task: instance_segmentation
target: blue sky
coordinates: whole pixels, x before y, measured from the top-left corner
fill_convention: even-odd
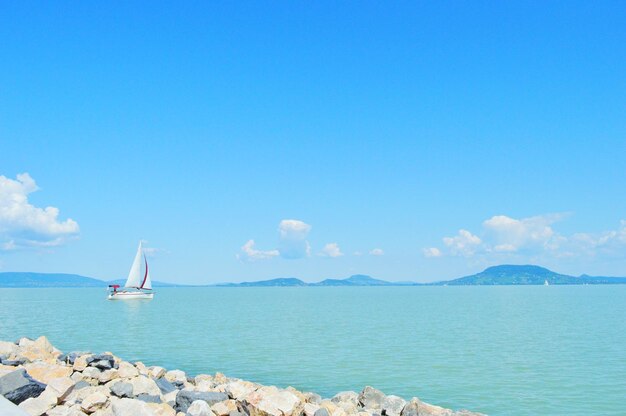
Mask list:
[[[0,16],[0,271],[68,272],[109,279],[126,276],[139,238],[148,241],[155,279],[188,283],[249,280],[293,276],[312,281],[361,273],[391,280],[437,280],[472,273],[498,263],[536,263],[567,273],[626,275],[626,8],[622,2],[551,2],[194,2],[180,3],[14,2],[1,5]]]

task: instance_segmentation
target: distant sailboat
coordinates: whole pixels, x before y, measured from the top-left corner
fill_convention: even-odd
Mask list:
[[[548,280],[544,280],[544,284],[542,285],[546,286],[549,286],[549,284]]]
[[[111,291],[108,296],[108,300],[119,300],[142,299],[152,299],[154,295],[152,291],[152,287],[147,259],[143,250],[142,242],[140,241],[139,246],[123,290],[118,290],[120,285],[110,285]]]

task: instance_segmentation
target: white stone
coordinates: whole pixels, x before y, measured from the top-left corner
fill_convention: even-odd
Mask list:
[[[109,369],[102,372],[101,373],[98,378],[99,382],[103,384],[115,379],[119,378],[119,374],[117,369]]]
[[[318,409],[322,408],[318,405],[310,403],[306,403],[304,406],[304,415],[307,416],[313,416]]]
[[[121,399],[112,401],[112,406],[111,406],[114,416],[154,416],[154,412],[152,412],[145,402],[138,400],[126,398]]]
[[[62,402],[67,396],[71,391],[75,384],[75,382],[69,377],[61,377],[55,378],[50,380],[47,387],[52,389],[55,393],[57,395],[58,401]]]
[[[153,367],[149,367],[149,375],[153,378],[159,378],[163,376],[166,372],[166,371],[163,367],[157,366],[151,366]]]
[[[80,405],[82,409],[89,413],[91,413],[105,406],[107,402],[108,398],[106,395],[100,392],[95,392],[85,397],[82,401]]]
[[[167,372],[166,372],[164,376],[167,381],[172,382],[178,382],[183,383],[187,381],[187,377],[185,372],[180,370],[172,370]]]
[[[259,386],[253,383],[246,381],[240,380],[236,380],[225,384],[225,391],[229,396],[241,401],[247,396],[257,390]]]
[[[118,375],[121,378],[128,378],[135,377],[139,375],[139,371],[131,364],[127,362],[123,361],[119,362]]]
[[[215,416],[213,412],[207,402],[200,400],[195,400],[189,407],[187,411],[187,416]]]
[[[133,387],[133,395],[136,396],[140,394],[146,394],[151,395],[160,396],[161,392],[155,381],[147,377],[143,376],[139,376],[128,380],[128,381]]]
[[[301,403],[300,399],[292,393],[286,390],[279,390],[263,394],[263,387],[255,392],[256,393],[261,392],[261,400],[257,402],[257,404],[252,406],[254,410],[250,413],[255,413],[255,416],[263,416],[267,415],[272,416],[290,416],[296,413]]]
[[[8,357],[13,355],[16,354],[17,350],[18,350],[18,346],[12,342],[0,341],[0,355],[3,355]]]
[[[88,367],[84,369],[82,373],[84,377],[98,379],[102,373],[101,370],[95,367]]]

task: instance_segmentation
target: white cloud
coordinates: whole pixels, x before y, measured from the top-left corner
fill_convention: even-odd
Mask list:
[[[453,255],[459,255],[469,257],[473,255],[478,249],[482,241],[479,237],[466,230],[461,229],[455,237],[444,237],[443,242]]]
[[[369,251],[369,253],[370,255],[375,256],[382,256],[384,255],[384,251],[382,249],[378,248],[375,248]]]
[[[423,255],[426,257],[432,258],[435,257],[441,257],[443,254],[440,249],[439,249],[435,247],[429,247],[431,248],[427,248],[423,249]]]
[[[321,256],[335,258],[345,255],[341,252],[340,248],[337,243],[329,243],[324,246],[324,247],[320,253]]]
[[[311,247],[309,243],[306,239],[312,227],[304,222],[299,220],[291,219],[287,219],[280,222],[279,227],[280,241],[278,251],[281,257],[287,259],[297,259],[310,256]]]
[[[564,217],[561,215],[544,215],[520,219],[516,219],[503,215],[497,215],[483,222],[483,225],[487,232],[492,234],[495,245],[494,250],[504,252],[516,252],[524,249],[541,248],[557,248],[558,244],[558,240],[553,240],[556,235],[551,225]]]
[[[567,216],[563,214],[549,214],[517,219],[504,215],[493,216],[483,222],[483,232],[480,237],[466,230],[460,230],[457,236],[443,238],[444,249],[433,247],[422,250],[425,257],[438,257],[444,255],[470,257],[479,256],[485,260],[495,260],[544,261],[550,259],[579,257],[590,258],[600,256],[626,258],[626,221],[622,220],[617,229],[594,234],[590,233],[576,233],[568,236],[558,233],[553,225]]]
[[[246,242],[241,248],[241,253],[237,254],[237,258],[243,261],[254,261],[273,258],[281,254],[276,250],[267,250],[269,251],[257,250],[255,247],[255,241],[251,239]]]
[[[280,256],[285,259],[297,259],[310,256],[311,250],[307,237],[312,227],[308,224],[302,221],[293,219],[285,219],[280,222],[278,227],[279,237],[279,248],[271,250],[256,250],[254,240],[248,240],[241,248],[240,252],[236,257],[241,260],[246,261],[252,261],[268,259]]]
[[[32,248],[49,247],[61,245],[69,238],[75,236],[79,233],[79,227],[77,222],[71,219],[59,220],[59,209],[51,206],[44,208],[37,207],[29,203],[28,195],[40,189],[28,173],[17,174],[15,180],[0,175],[0,247],[4,250],[11,250],[23,248]]]

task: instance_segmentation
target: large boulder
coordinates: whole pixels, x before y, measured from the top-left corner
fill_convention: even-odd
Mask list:
[[[366,386],[363,390],[358,397],[359,406],[365,409],[377,410],[382,409],[382,405],[385,397],[384,393],[370,386]]]
[[[393,395],[389,395],[384,398],[382,404],[382,412],[387,416],[401,416],[401,413],[407,402],[405,400],[398,396]]]
[[[18,343],[19,348],[16,355],[19,357],[25,358],[30,361],[41,360],[53,360],[60,355],[60,351],[54,348],[45,336],[41,336],[36,340],[31,340],[27,338],[21,338]]]
[[[25,364],[24,368],[32,378],[40,382],[46,384],[52,379],[71,376],[72,372],[72,369],[63,365],[49,363],[40,361],[36,361],[36,362]]]
[[[0,341],[0,356],[5,356],[6,358],[7,359],[13,356],[17,353],[18,349],[18,347],[15,343],[3,341]]]
[[[314,416],[330,416],[330,415],[327,409],[325,408],[319,408],[314,414]]]
[[[260,389],[256,391],[260,393],[260,400],[253,400],[257,403],[250,403],[249,408],[251,416],[290,416],[299,414],[303,409],[304,403],[296,395],[289,391],[275,389],[275,391]]]
[[[38,397],[27,399],[18,405],[18,406],[32,416],[39,416],[45,413],[57,404],[57,399],[56,392],[49,387],[47,387]]]
[[[92,413],[99,409],[105,407],[108,401],[108,397],[104,394],[100,392],[94,392],[84,398],[80,404],[80,406],[84,411],[88,413]]]
[[[148,405],[148,404],[139,400],[135,400],[127,398],[112,401],[112,411],[115,416],[154,416],[154,414]]]
[[[119,381],[111,385],[110,389],[112,394],[118,397],[123,398],[128,398],[132,397],[133,391],[133,387],[131,383],[123,382]]]
[[[345,392],[340,392],[335,395],[331,400],[333,402],[338,404],[341,403],[346,403],[344,402],[350,403],[356,406],[359,404],[359,396],[360,395],[355,392],[351,391],[343,391]]]
[[[218,392],[203,392],[184,389],[178,392],[176,398],[176,410],[180,412],[186,412],[189,407],[193,402],[197,400],[201,400],[206,402],[210,405],[226,400],[228,400],[228,396],[224,393]]]
[[[129,382],[133,387],[133,395],[136,396],[143,394],[153,395],[160,396],[161,392],[155,381],[148,377],[144,376],[139,376],[129,380]]]
[[[45,390],[46,385],[34,379],[23,369],[19,369],[0,377],[0,395],[16,404],[18,404],[29,398],[33,398],[37,397]]]
[[[67,397],[74,387],[76,383],[69,377],[60,377],[49,380],[47,387],[47,389],[51,389],[54,393],[59,401],[63,401]]]
[[[98,355],[93,355],[89,357],[86,361],[87,365],[91,367],[95,367],[101,370],[106,370],[114,368],[115,364],[115,360],[113,356],[109,354],[96,354]]]
[[[118,376],[121,378],[130,378],[135,377],[139,375],[139,372],[136,367],[131,364],[123,361],[119,363],[118,372]]]
[[[235,412],[239,410],[236,401],[231,399],[225,401],[219,402],[211,406],[211,409],[216,416],[228,416],[231,412]]]
[[[156,380],[155,379],[156,386],[157,385],[163,394],[171,393],[173,391],[177,390],[177,387],[172,384],[171,382],[164,378],[160,378]]]
[[[417,398],[413,398],[405,405],[401,413],[401,416],[480,416],[481,414],[463,410],[456,412],[455,411],[423,402]]]
[[[241,401],[242,400],[251,393],[255,391],[259,388],[259,385],[247,381],[239,380],[234,380],[224,385],[224,391],[228,394],[230,398]],[[195,382],[198,383],[197,377]]]

